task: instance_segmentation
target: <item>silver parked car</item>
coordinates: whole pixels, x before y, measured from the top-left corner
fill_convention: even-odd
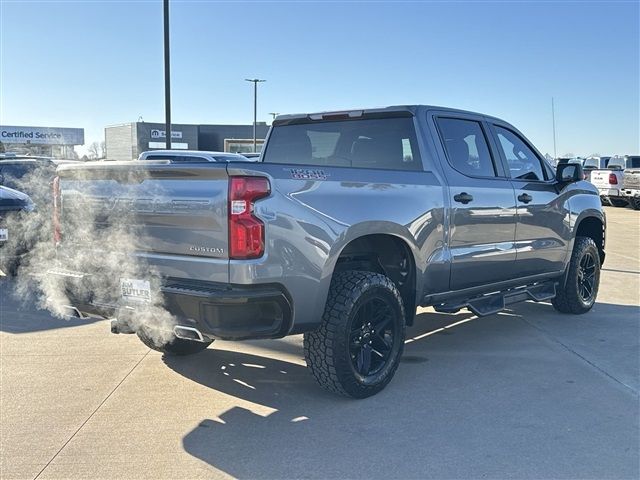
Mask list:
[[[191,163],[216,162],[249,161],[245,156],[238,154],[226,152],[187,150],[154,150],[141,153],[138,160],[142,161],[159,160],[166,160],[172,163]]]

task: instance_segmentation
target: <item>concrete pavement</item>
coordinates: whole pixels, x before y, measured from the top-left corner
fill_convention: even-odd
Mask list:
[[[184,358],[168,358],[149,350],[133,336],[109,334],[108,322],[58,321],[11,296],[12,282],[0,279],[0,478],[480,478],[590,478],[635,479],[640,477],[639,438],[640,211],[606,208],[609,222],[607,256],[597,306],[585,316],[558,315],[549,304],[526,303],[500,314],[475,320],[468,312],[445,316],[424,308],[410,331],[402,364],[390,386],[376,397],[360,401],[338,398],[319,389],[304,366],[300,335],[281,340],[235,343],[218,341],[203,353]]]

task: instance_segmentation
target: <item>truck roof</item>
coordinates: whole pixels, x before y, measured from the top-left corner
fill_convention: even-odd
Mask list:
[[[310,113],[286,114],[277,116],[273,123],[274,125],[286,123],[292,120],[297,120],[305,118],[309,118],[315,120],[319,120],[325,117],[340,116],[356,117],[380,114],[406,113],[414,116],[420,108],[426,111],[435,110],[456,113],[479,115],[497,120],[501,119],[488,115],[482,113],[465,110],[431,105],[423,105],[417,104],[415,105],[398,105],[374,108],[354,109],[349,109],[337,111],[326,111]]]

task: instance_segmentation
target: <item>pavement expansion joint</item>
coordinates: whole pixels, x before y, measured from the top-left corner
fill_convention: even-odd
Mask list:
[[[55,459],[91,419],[133,372],[149,354],[152,351],[149,349],[131,369],[126,374],[118,383],[82,423],[45,465],[34,478],[34,480],[38,479],[40,476]]]

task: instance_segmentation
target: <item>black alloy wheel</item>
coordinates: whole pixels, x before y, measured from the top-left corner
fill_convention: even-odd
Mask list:
[[[577,277],[578,287],[578,291],[581,298],[585,303],[590,303],[595,292],[596,266],[596,260],[591,251],[585,252],[580,261]]]
[[[393,351],[394,341],[397,336],[397,323],[394,318],[395,314],[387,299],[380,297],[374,297],[361,304],[353,319],[350,334],[349,350],[352,366],[363,382],[366,383],[383,369],[389,360]]]
[[[402,298],[395,283],[385,275],[367,271],[342,271],[333,276],[321,324],[317,329],[304,334],[305,359],[311,373],[322,387],[334,393],[355,398],[365,398],[380,392],[392,379],[398,367],[404,346],[405,322],[405,309]]]
[[[599,250],[592,238],[579,236],[575,238],[574,246],[565,277],[561,278],[556,288],[556,297],[551,300],[555,309],[562,313],[582,314],[588,312],[594,305],[598,294],[601,263]]]

